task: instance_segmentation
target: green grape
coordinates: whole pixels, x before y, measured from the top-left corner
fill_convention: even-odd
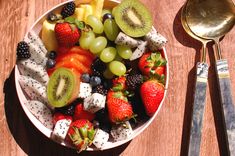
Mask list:
[[[120,31],[119,28],[114,19],[106,19],[104,23],[104,31],[106,36],[110,41],[114,41],[118,35]]]
[[[124,59],[129,59],[132,55],[132,51],[130,47],[121,45],[118,45],[116,46],[118,54]]]
[[[103,76],[107,79],[111,79],[115,76],[114,75],[108,68],[104,71]]]
[[[108,47],[104,49],[103,50],[100,55],[101,56],[99,56],[102,61],[106,63],[111,62],[113,60],[114,60],[115,57],[117,52],[115,48],[113,47]]]
[[[98,54],[99,53],[106,47],[107,43],[107,39],[105,37],[101,36],[96,38],[91,42],[89,50],[94,54]]]
[[[93,31],[87,31],[89,32],[83,31],[82,30],[82,34],[79,40],[79,43],[82,48],[87,50],[88,48],[89,50],[90,45],[95,38],[95,35]]]
[[[120,63],[123,59],[117,52],[115,59],[113,60],[120,61]]]
[[[87,24],[90,25],[95,33],[100,34],[103,32],[104,28],[104,27],[101,21],[96,17],[92,15],[89,15],[86,20]]]
[[[111,10],[105,9],[103,9],[102,12],[102,16],[106,14],[106,13],[110,13],[111,15]]]
[[[122,62],[118,61],[112,61],[109,65],[109,70],[114,74],[118,76],[122,76],[123,75],[126,73],[126,68],[124,64]]]

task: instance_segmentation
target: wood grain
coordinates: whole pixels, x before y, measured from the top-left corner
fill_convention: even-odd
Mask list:
[[[182,156],[186,154],[189,134],[190,120],[193,99],[193,95],[195,76],[195,66],[200,57],[199,56],[200,44],[188,36],[184,31],[180,22],[180,10],[185,1],[183,0],[141,0],[151,10],[154,20],[154,24],[163,35],[167,37],[169,41],[166,47],[169,60],[170,70],[169,86],[168,90],[167,97],[161,110],[156,118],[150,126],[144,132],[129,143],[117,148],[101,152],[85,152],[80,155],[105,155],[109,156],[116,155],[130,156],[134,155],[143,156]],[[51,141],[44,136],[33,126],[24,113],[19,103],[14,84],[14,74],[13,72],[16,58],[15,49],[17,42],[21,40],[26,32],[36,19],[46,11],[55,5],[66,0],[0,0],[0,45],[1,49],[0,60],[0,85],[2,89],[0,93],[0,155],[9,156],[22,156],[27,155],[68,156],[77,155],[75,151],[63,147]],[[201,150],[200,156],[206,156],[210,155],[215,156],[221,155],[223,156],[227,155],[224,133],[222,126],[222,119],[220,106],[218,89],[214,67],[215,62],[211,43],[209,46],[209,55],[207,59],[210,63],[207,96],[202,135]],[[223,56],[228,59],[230,73],[232,86],[232,93],[235,94],[235,29],[228,33],[221,42],[222,51]]]

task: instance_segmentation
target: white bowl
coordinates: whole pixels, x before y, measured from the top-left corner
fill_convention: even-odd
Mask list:
[[[27,100],[25,95],[18,81],[18,79],[20,75],[17,65],[15,67],[15,78],[16,90],[22,107],[24,111],[30,120],[40,132],[44,134],[46,137],[51,138],[51,134],[52,130],[46,127],[34,116],[32,114],[27,108],[24,104]],[[151,118],[134,130],[133,134],[127,139],[122,141],[114,142],[108,142],[107,145],[101,150],[104,150],[116,147],[126,143],[134,138],[146,129],[152,122],[157,115],[161,108],[163,104],[164,99],[165,99],[168,86],[169,70],[169,66],[167,62],[166,69],[166,80],[164,97],[160,104],[159,108],[158,109],[155,114]],[[44,21],[49,13],[56,10],[61,8],[62,6],[71,1],[67,1],[60,4],[56,6],[48,11],[37,20],[32,26],[29,31],[32,30],[37,33],[39,34],[41,30],[43,21]],[[120,2],[116,0],[105,0],[104,7],[105,8],[112,8],[118,4]],[[168,60],[165,48],[163,48],[163,51],[165,59]],[[90,147],[86,150],[91,151],[97,150],[99,149]],[[63,142],[59,144],[72,148],[71,146]]]

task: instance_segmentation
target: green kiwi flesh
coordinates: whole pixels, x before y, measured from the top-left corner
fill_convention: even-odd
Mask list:
[[[132,37],[141,37],[147,34],[151,29],[153,24],[152,19],[151,13],[149,11],[139,0],[123,0],[116,8],[115,6],[115,11],[113,12],[115,19],[116,22],[122,31],[126,34]]]
[[[76,77],[72,71],[66,68],[58,68],[58,69],[54,71],[49,80],[47,88],[47,94],[48,100],[50,105],[54,107],[63,107],[67,105],[70,101],[73,95],[73,93],[75,89],[76,81]]]

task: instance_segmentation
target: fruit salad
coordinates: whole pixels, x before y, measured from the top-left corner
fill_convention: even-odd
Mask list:
[[[28,100],[24,104],[37,119],[46,127],[51,130],[51,138],[59,142],[65,142],[79,151],[85,150],[89,147],[104,150],[108,142],[116,142],[126,140],[132,136],[135,129],[148,120],[154,115],[163,99],[165,93],[166,73],[166,66],[167,62],[164,56],[164,47],[167,41],[153,26],[153,20],[149,11],[139,0],[124,0],[113,8],[104,8],[104,0],[77,0],[67,3],[59,9],[48,14],[46,19],[42,23],[42,28],[39,34],[30,29],[23,41],[19,42],[17,48],[17,64],[20,74],[18,81]]]

